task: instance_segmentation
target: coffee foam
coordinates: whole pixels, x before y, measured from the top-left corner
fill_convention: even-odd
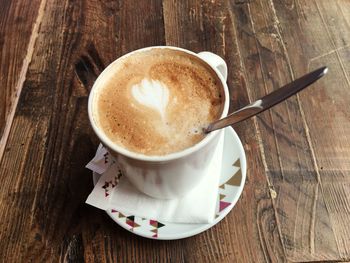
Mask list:
[[[185,149],[197,143],[205,137],[202,131],[209,123],[219,118],[222,112],[224,97],[221,83],[213,70],[199,59],[183,52],[167,49],[142,51],[121,59],[111,66],[98,86],[93,105],[93,113],[95,122],[113,142],[131,151],[149,155],[164,155]]]
[[[145,106],[156,109],[161,115],[164,121],[165,117],[165,110],[167,106],[169,99],[169,91],[166,85],[161,82],[157,80],[149,80],[145,78],[138,84],[133,85],[131,88],[131,92],[134,98],[138,102]]]

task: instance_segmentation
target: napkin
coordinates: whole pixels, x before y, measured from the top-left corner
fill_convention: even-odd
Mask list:
[[[224,133],[222,131],[219,142],[215,150],[214,156],[207,171],[202,180],[196,187],[183,197],[169,200],[153,198],[137,190],[128,180],[126,176],[122,176],[118,163],[107,157],[110,153],[102,146],[99,147],[95,157],[86,167],[97,173],[103,171],[101,176],[86,201],[86,203],[103,210],[112,209],[137,216],[165,222],[178,223],[210,223],[214,220],[215,210],[217,199],[222,157]]]

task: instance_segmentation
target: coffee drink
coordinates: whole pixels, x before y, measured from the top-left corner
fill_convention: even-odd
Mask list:
[[[132,53],[118,60],[107,69],[102,80],[98,82],[93,103],[93,119],[96,124],[112,142],[130,151],[152,156],[161,156],[180,151],[193,146],[204,138],[203,128],[211,122],[220,118],[223,110],[224,98],[222,83],[212,68],[196,56],[177,50],[164,48],[160,49],[147,49]]]

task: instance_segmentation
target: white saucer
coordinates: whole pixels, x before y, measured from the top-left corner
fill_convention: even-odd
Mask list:
[[[241,141],[233,129],[230,127],[225,129],[224,144],[221,177],[220,175],[219,191],[217,199],[216,212],[216,217],[213,223],[207,224],[186,224],[162,222],[146,218],[141,218],[136,216],[112,209],[106,210],[107,214],[120,226],[133,233],[147,238],[165,240],[172,240],[186,238],[200,233],[210,228],[215,225],[225,217],[232,209],[238,200],[242,192],[245,183],[246,175],[246,156]],[[94,184],[96,184],[100,176],[99,174],[93,173]]]

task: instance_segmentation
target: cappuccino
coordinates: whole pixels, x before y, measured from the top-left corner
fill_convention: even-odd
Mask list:
[[[130,151],[153,156],[160,156],[183,150],[196,144],[204,138],[203,128],[213,121],[219,119],[223,111],[224,95],[222,83],[212,68],[196,56],[177,50],[163,48],[161,49],[149,49],[136,52],[121,58],[109,66],[98,85],[93,104],[93,119],[96,124],[112,142]]]

